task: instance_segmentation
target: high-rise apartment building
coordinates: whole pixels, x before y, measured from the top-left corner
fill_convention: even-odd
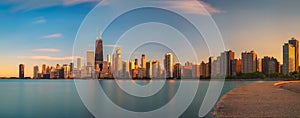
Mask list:
[[[34,65],[33,72],[33,79],[38,79],[39,69],[38,65],[37,64],[35,67]]]
[[[174,70],[173,77],[177,79],[181,79],[181,64],[180,63],[176,63],[174,66]]]
[[[146,55],[144,54],[142,54],[141,63],[141,68],[146,68]]]
[[[146,65],[146,77],[148,78],[152,78],[153,72],[153,67],[152,69],[153,65],[152,60],[151,60],[147,62]]]
[[[42,67],[42,75],[45,74],[46,74],[46,64],[43,64]]]
[[[230,51],[226,51],[222,53],[221,54],[221,64],[220,62],[221,70],[221,74],[225,76],[231,75],[233,74],[232,69],[232,62],[234,59],[234,57],[235,53],[233,51],[229,50]]]
[[[290,41],[289,39],[289,44],[292,44],[294,48],[295,52],[294,50],[295,56],[294,54],[295,67],[295,71],[298,72],[299,70],[299,41],[293,37]]]
[[[160,62],[156,60],[157,61],[153,61],[152,64],[152,78],[160,78],[161,76],[161,71]]]
[[[252,51],[250,52],[243,52],[242,55],[242,73],[253,73],[257,71],[257,56],[256,52]]]
[[[81,70],[81,66],[82,68],[81,63],[81,58],[77,58],[77,70]]]
[[[86,60],[87,67],[94,67],[94,60],[95,56],[94,55],[94,51],[87,51]]]
[[[261,58],[258,58],[257,61],[257,72],[262,72],[262,67],[263,63]]]
[[[173,60],[174,62],[173,54],[171,53],[167,53],[166,55],[165,53],[164,64],[165,70],[166,78],[172,78],[173,76]]]
[[[238,75],[236,74],[241,73],[242,65],[242,60],[240,59],[234,59],[232,63],[232,69],[233,75]]]
[[[19,67],[19,79],[24,79],[25,77],[24,75],[25,71],[24,73],[25,69],[25,68],[24,64],[20,64]]]
[[[115,73],[116,75],[113,76],[120,77],[122,76],[122,69],[123,65],[122,58],[122,53],[120,48],[118,48],[117,47],[116,52],[115,56],[116,54],[115,67]]]
[[[283,46],[283,64],[282,73],[284,74],[288,74],[292,72],[296,71],[295,62],[295,48],[292,44],[286,43]]]
[[[199,78],[200,76],[200,65],[195,64],[197,65],[192,65],[192,78]],[[204,74],[205,74],[205,73],[204,72]]]
[[[217,60],[217,58],[212,56],[213,57],[209,57],[208,67],[208,71],[209,77],[212,73],[213,68],[212,70],[213,67],[212,65],[213,63],[213,62]]]

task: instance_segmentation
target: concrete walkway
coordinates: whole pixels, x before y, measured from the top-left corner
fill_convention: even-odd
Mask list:
[[[231,91],[222,97],[218,103],[214,110],[214,115],[219,118],[220,117],[300,117],[300,83],[293,83],[285,84],[279,87],[274,86],[275,82],[262,82],[264,83],[259,83],[243,86],[235,89]]]

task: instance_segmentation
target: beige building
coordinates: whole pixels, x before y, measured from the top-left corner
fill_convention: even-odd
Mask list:
[[[252,73],[257,72],[257,53],[253,51],[249,52],[243,52],[242,55],[242,73]]]

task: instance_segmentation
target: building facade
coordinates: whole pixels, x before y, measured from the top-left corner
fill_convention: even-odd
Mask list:
[[[19,79],[24,79],[26,77],[24,76],[25,70],[25,65],[24,64],[20,64],[19,67]]]
[[[284,74],[288,74],[292,72],[296,71],[295,62],[295,48],[292,44],[286,43],[283,46],[283,64],[282,73]]]
[[[257,72],[257,56],[256,52],[252,51],[250,52],[243,52],[242,55],[242,73],[252,73]]]
[[[294,50],[295,56],[294,54],[295,67],[295,71],[298,72],[299,72],[299,67],[298,69],[299,65],[299,41],[293,37],[290,41],[289,39],[289,44],[293,45],[295,52]]]
[[[164,64],[165,70],[166,78],[172,78],[173,76],[173,60],[174,62],[173,58],[173,54],[172,53],[169,53],[165,54]]]

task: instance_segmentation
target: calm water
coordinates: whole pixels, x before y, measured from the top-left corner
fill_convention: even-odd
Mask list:
[[[57,118],[62,117],[83,118],[94,117],[87,109],[81,100],[76,90],[75,82],[71,80],[0,80],[0,117],[24,117],[46,117]],[[116,104],[128,110],[133,111],[140,112],[147,111],[158,108],[158,107],[167,103],[173,97],[177,90],[180,83],[180,81],[167,81],[162,89],[151,97],[151,100],[142,98],[132,97],[125,92],[121,92],[120,88],[111,80],[105,80],[103,81],[99,81],[109,98]],[[199,85],[199,89],[197,93],[195,98],[189,108],[183,113],[181,117],[187,117],[189,118],[198,116],[198,112],[207,88],[209,81],[202,81]],[[226,81],[224,87],[222,91],[222,95],[231,90],[239,86],[251,83],[252,82],[240,81]],[[148,83],[143,81],[134,81],[141,85]],[[208,113],[207,117],[212,117],[212,115]],[[188,80],[188,82],[193,82],[192,80]]]

